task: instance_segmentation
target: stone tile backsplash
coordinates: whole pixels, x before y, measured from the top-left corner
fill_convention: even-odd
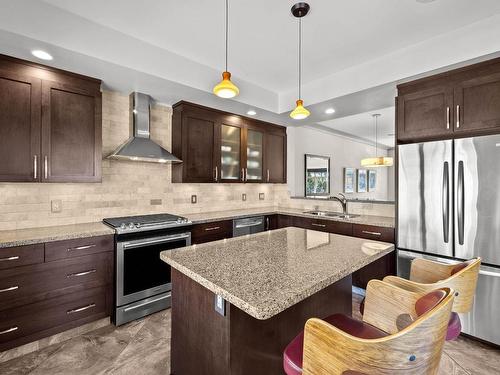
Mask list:
[[[180,214],[248,208],[268,207],[275,205],[294,207],[301,204],[308,204],[289,199],[287,184],[171,184],[171,165],[132,162],[103,159],[102,166],[102,183],[92,183],[66,184],[60,183],[0,183],[0,230],[5,230],[100,221],[105,217],[166,212]],[[108,91],[103,91],[103,158],[129,138],[129,102],[128,96]],[[151,138],[170,150],[171,140],[171,119],[172,111],[170,107],[158,105],[152,108],[151,117]],[[380,213],[372,207],[371,209],[362,209],[360,213],[390,216],[390,208],[384,207]],[[62,211],[55,213],[51,212],[51,203],[54,199],[62,202]],[[195,193],[199,201],[195,204],[191,204],[191,197]],[[265,200],[259,200],[259,193],[265,193]],[[242,201],[241,196],[245,192],[248,200]]]

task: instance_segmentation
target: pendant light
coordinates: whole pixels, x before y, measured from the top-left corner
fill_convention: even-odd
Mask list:
[[[228,62],[228,0],[225,0],[225,70],[222,74],[222,81],[213,88],[213,93],[218,96],[222,98],[232,98],[238,95],[239,91],[238,87],[231,82],[231,73],[227,70]]]
[[[299,2],[292,6],[291,11],[294,17],[298,18],[298,32],[299,36],[298,41],[298,98],[296,102],[296,106],[294,110],[290,113],[290,117],[296,120],[301,120],[306,118],[311,114],[303,105],[303,101],[301,98],[301,85],[302,63],[302,30],[301,21],[302,17],[307,15],[310,8],[309,4],[303,2]]]
[[[378,114],[373,114],[372,117],[374,118],[375,126],[375,157],[365,158],[361,160],[361,164],[363,167],[367,167],[371,168],[376,167],[388,167],[393,165],[393,158],[391,157],[378,156],[378,118],[382,115]]]

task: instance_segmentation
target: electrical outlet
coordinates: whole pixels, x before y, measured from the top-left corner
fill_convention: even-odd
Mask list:
[[[264,200],[265,198],[265,193],[259,193],[259,200]]]
[[[150,201],[150,205],[161,205],[162,203],[162,199],[151,199]]]
[[[222,296],[218,295],[216,295],[215,298],[215,311],[220,314],[220,315],[225,316],[225,301]]]
[[[193,195],[195,194],[191,195],[191,202],[192,204],[196,204],[197,202],[197,195]]]
[[[246,193],[242,193],[242,201],[246,201],[247,200],[247,196]]]
[[[58,213],[62,211],[62,201],[59,199],[55,199],[57,200],[51,200],[51,212],[54,213]]]

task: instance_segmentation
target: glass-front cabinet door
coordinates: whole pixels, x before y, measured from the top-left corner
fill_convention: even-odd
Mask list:
[[[263,150],[264,136],[263,132],[251,129],[247,129],[247,150],[246,167],[244,173],[244,180],[249,182],[254,181],[263,181]]]
[[[220,180],[229,181],[240,181],[241,161],[241,133],[242,129],[238,127],[224,124],[221,125],[221,161]]]

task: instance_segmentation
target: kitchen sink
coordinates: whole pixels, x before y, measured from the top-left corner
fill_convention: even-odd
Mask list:
[[[361,215],[353,214],[343,214],[338,212],[324,211],[315,210],[313,211],[306,211],[303,213],[308,214],[309,214],[317,216],[334,217],[340,218],[347,219],[358,217]]]

